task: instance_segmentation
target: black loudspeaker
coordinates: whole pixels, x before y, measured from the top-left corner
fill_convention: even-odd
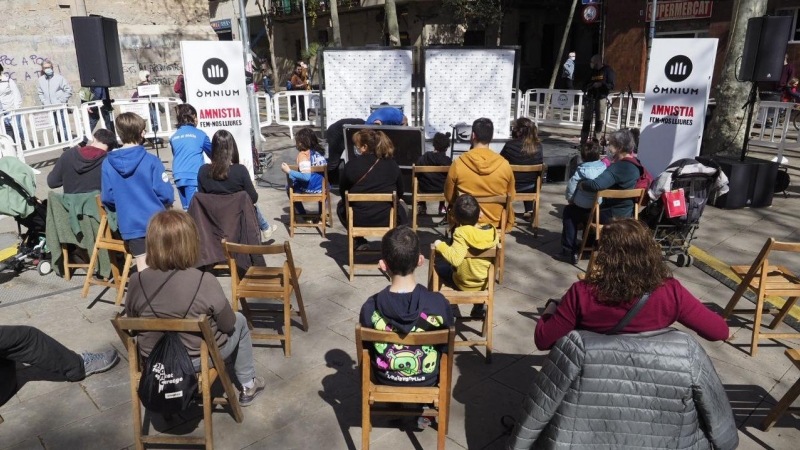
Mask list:
[[[727,209],[738,209],[748,207],[758,208],[771,206],[773,199],[779,164],[775,162],[749,157],[742,161],[738,157],[730,156],[716,156],[712,159],[720,166],[729,179],[729,192],[717,198],[712,204],[717,207]],[[703,157],[698,157],[697,160],[708,165],[711,158]]]
[[[79,17],[71,18],[81,85],[85,87],[116,87],[125,85],[119,39],[116,20],[99,16]]]
[[[779,81],[782,69],[792,25],[792,16],[777,16],[775,17],[761,17],[749,19],[743,53],[738,77],[740,81],[765,82],[774,82]]]

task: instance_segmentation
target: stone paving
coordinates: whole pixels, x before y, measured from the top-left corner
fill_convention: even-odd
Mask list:
[[[365,297],[383,288],[388,281],[377,271],[361,271],[352,284],[347,280],[345,232],[337,222],[325,240],[313,229],[300,230],[290,242],[297,262],[304,269],[301,284],[310,326],[308,333],[294,328],[292,358],[284,358],[283,350],[269,341],[254,348],[258,371],[267,381],[266,391],[245,413],[244,423],[238,424],[223,410],[212,415],[216,449],[352,449],[361,447],[359,376],[355,364],[354,325]],[[448,448],[484,449],[501,448],[506,439],[500,419],[505,414],[516,415],[532,377],[546,357],[533,345],[533,329],[547,298],[560,296],[583,270],[552,259],[559,248],[564,183],[544,185],[539,237],[534,237],[523,224],[513,230],[507,240],[506,276],[496,295],[493,363],[485,364],[481,350],[459,351],[455,360],[451,427],[447,440]],[[21,389],[0,411],[0,449],[133,449],[132,413],[127,365],[124,359],[112,370],[71,385],[33,368],[19,367]],[[727,342],[708,342],[698,338],[712,358],[730,398],[740,432],[741,448],[792,449],[800,438],[800,417],[785,415],[769,433],[761,432],[758,425],[772,406],[800,376],[783,353],[788,346],[800,347],[800,341],[763,341],[756,359],[746,354],[751,332],[750,320],[730,320],[732,338]],[[120,309],[113,306],[113,293],[94,286],[85,300],[79,296],[84,276],[80,273],[70,282],[32,272],[0,274],[0,323],[37,326],[75,351],[97,351],[113,346],[124,351],[108,320]],[[789,198],[777,197],[772,208],[731,211],[707,208],[696,245],[729,264],[750,264],[768,236],[800,241],[798,190],[793,186]],[[374,448],[435,448],[436,430],[412,431],[407,424],[388,421],[375,422],[371,435]],[[675,275],[689,290],[715,310],[722,310],[733,291],[696,268],[673,268]],[[168,422],[154,419],[153,432],[201,436],[201,409],[194,408]],[[279,223],[287,221],[289,208],[284,191],[261,186],[259,204],[267,219]],[[272,136],[269,145],[275,150],[275,165],[264,177],[278,187],[283,183],[278,163],[295,159],[289,138]],[[40,195],[47,193],[45,177],[57,154],[53,153],[28,161],[44,172],[38,178]],[[419,232],[425,247],[441,234],[425,220]],[[0,243],[5,248],[15,227],[12,220],[0,220]],[[277,242],[289,239],[286,227],[280,226],[274,237]],[[424,284],[428,266],[417,271],[417,279]],[[230,278],[219,277],[225,291],[230,292]],[[783,261],[797,268],[797,256]],[[160,151],[165,160],[169,150]]]

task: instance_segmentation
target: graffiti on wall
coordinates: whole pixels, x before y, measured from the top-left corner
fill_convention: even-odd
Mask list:
[[[21,56],[16,55],[2,54],[0,57],[0,64],[2,64],[5,73],[8,73],[11,78],[18,82],[34,80],[41,75],[41,64],[50,59],[49,56],[33,54]],[[54,63],[54,71],[61,74],[61,68],[59,64]]]

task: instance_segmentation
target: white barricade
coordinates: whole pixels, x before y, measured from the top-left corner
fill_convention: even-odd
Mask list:
[[[7,135],[13,139],[17,156],[24,162],[26,156],[31,156],[75,145],[83,139],[83,127],[78,107],[72,105],[62,104],[55,105],[21,108],[0,113],[3,122],[0,126],[0,134]],[[6,124],[10,125],[11,134],[7,134]]]
[[[582,127],[583,103],[583,92],[578,90],[537,89],[530,89],[524,95],[522,115],[531,119],[538,125],[540,124],[557,126],[578,128]],[[550,102],[546,104],[548,94],[550,98]]]
[[[174,115],[174,107],[182,102],[179,98],[157,97],[152,98],[130,99],[115,99],[113,103],[114,110],[109,113],[111,121],[117,115],[127,112],[133,112],[139,115],[147,121],[146,138],[170,138],[176,131]],[[89,135],[93,132],[89,112],[89,108],[102,108],[103,101],[84,102],[80,107],[81,119],[88,138],[91,139]],[[108,128],[103,114],[101,113],[96,127]],[[203,120],[202,112],[198,110],[198,120]]]
[[[606,118],[608,129],[612,129],[617,130],[625,128],[641,128],[641,124],[643,115],[644,97],[644,93],[628,93],[620,92],[620,93],[608,95],[608,109]]]
[[[258,107],[259,129],[272,125],[274,121],[273,103],[271,97],[267,94],[263,92],[256,93]]]
[[[779,102],[761,101],[759,105],[757,117],[768,120],[772,123],[771,127],[767,128],[766,123],[761,123],[760,128],[756,128],[752,131],[757,131],[757,135],[749,140],[749,146],[753,146],[772,149],[776,150],[777,161],[781,161],[785,149],[800,150],[800,139],[796,136],[793,143],[789,139],[789,129],[792,119],[792,113],[795,105],[793,103]]]
[[[290,137],[294,140],[293,128],[298,127],[313,126],[316,121],[310,120],[308,112],[313,109],[315,112],[315,117],[319,117],[319,93],[310,91],[282,91],[274,94],[273,98],[274,120],[279,125],[289,127]],[[316,97],[316,108],[313,104],[313,97]],[[301,111],[301,104],[302,104],[306,111]],[[299,120],[304,117],[307,120]]]

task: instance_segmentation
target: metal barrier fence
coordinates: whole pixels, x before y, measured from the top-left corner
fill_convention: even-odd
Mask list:
[[[259,116],[259,122],[258,126],[259,130],[265,127],[273,125],[274,119],[274,112],[272,98],[267,94],[262,92],[256,93]]]
[[[756,122],[761,127],[754,127],[753,131],[757,131],[756,136],[750,138],[749,145],[752,146],[766,148],[776,150],[777,161],[782,161],[783,154],[786,149],[795,150],[800,150],[800,139],[796,134],[794,142],[788,141],[790,127],[795,114],[800,114],[800,111],[796,111],[793,103],[769,101],[761,101],[759,105],[757,117],[762,120]],[[770,122],[772,126],[768,127],[766,121]]]
[[[312,91],[284,91],[275,93],[272,99],[275,124],[289,127],[290,138],[294,139],[293,128],[298,127],[311,126],[315,125],[315,120],[309,120],[309,112],[313,110],[315,118],[319,118],[320,110],[319,93]],[[268,126],[266,125],[260,123],[259,126]]]
[[[83,139],[83,125],[80,119],[80,112],[77,106],[62,104],[55,105],[21,108],[0,113],[3,126],[0,126],[0,135],[6,135],[12,138],[17,156],[23,161],[27,157],[75,145]]]
[[[182,103],[181,99],[166,97],[155,97],[151,98],[113,100],[114,109],[107,115],[100,113],[95,127],[108,128],[106,119],[113,120],[116,115],[128,112],[134,112],[147,121],[146,138],[169,138],[176,130],[174,115],[174,107]],[[90,108],[102,108],[102,100],[83,103],[80,108],[81,119],[88,138],[93,131],[92,126],[92,120],[89,113]],[[198,111],[198,120],[202,120],[201,111]]]
[[[581,90],[531,89],[524,94],[520,116],[528,117],[538,124],[575,128],[581,128],[583,120],[585,96]],[[644,101],[644,93],[614,93],[609,95],[605,120],[608,129],[613,129],[641,127]]]

